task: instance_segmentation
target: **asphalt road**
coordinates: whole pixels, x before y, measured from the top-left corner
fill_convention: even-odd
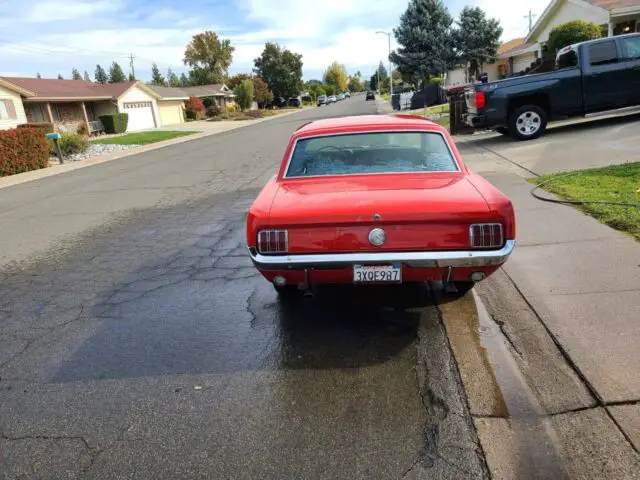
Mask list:
[[[375,112],[375,105],[359,96],[330,107],[310,110],[233,131],[0,190],[0,478],[483,478],[488,476],[445,333],[439,304],[447,302],[433,286],[403,289],[326,291],[282,306],[269,284],[252,268],[244,248],[244,213],[265,181],[275,173],[288,137],[299,124],[321,117]]]

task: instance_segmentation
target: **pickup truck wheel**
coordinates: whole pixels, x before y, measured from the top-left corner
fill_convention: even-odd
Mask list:
[[[545,131],[547,123],[547,116],[545,111],[541,108],[535,105],[525,105],[514,110],[509,118],[509,123],[508,128],[511,135],[521,140],[530,140],[540,137]]]
[[[498,127],[494,129],[496,132],[501,134],[504,135],[509,135],[509,131],[507,127]]]

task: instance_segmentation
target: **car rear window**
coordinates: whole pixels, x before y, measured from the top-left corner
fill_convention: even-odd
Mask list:
[[[460,171],[443,135],[433,132],[377,132],[373,133],[351,134],[316,137],[297,140],[285,177],[289,178],[340,175],[350,175],[422,172],[453,172]]]

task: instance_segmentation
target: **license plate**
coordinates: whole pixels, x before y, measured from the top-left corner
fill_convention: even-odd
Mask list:
[[[353,268],[353,279],[354,283],[398,283],[402,282],[401,267],[398,263],[393,265],[378,265],[374,266],[354,265]]]

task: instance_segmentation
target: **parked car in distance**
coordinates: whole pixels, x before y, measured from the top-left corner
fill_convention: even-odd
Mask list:
[[[375,95],[373,91],[367,91],[366,96],[366,100],[375,100]]]
[[[518,77],[473,86],[464,91],[468,113],[465,118],[466,123],[475,128],[490,128],[520,140],[531,140],[543,135],[549,120],[578,116],[588,117],[608,111],[640,104],[640,34],[630,34],[582,42],[563,48],[557,54],[555,71]]]
[[[284,153],[279,173],[265,185],[249,210],[247,220],[247,243],[251,260],[263,276],[284,296],[320,284],[392,284],[435,280],[453,284],[462,293],[494,272],[507,260],[515,245],[515,217],[511,201],[484,179],[466,168],[447,130],[431,121],[415,116],[356,116],[319,120],[303,125],[291,137]]]
[[[327,96],[325,95],[319,95],[317,99],[317,106],[327,105]]]
[[[328,102],[329,104],[338,102],[337,101],[337,99],[335,95],[332,95],[328,97]]]
[[[302,107],[302,103],[300,99],[298,98],[293,97],[288,99],[287,104],[290,107],[295,107],[300,108]]]
[[[339,93],[341,94],[338,94],[337,99],[339,101],[341,101],[345,99],[345,95],[343,93]]]

